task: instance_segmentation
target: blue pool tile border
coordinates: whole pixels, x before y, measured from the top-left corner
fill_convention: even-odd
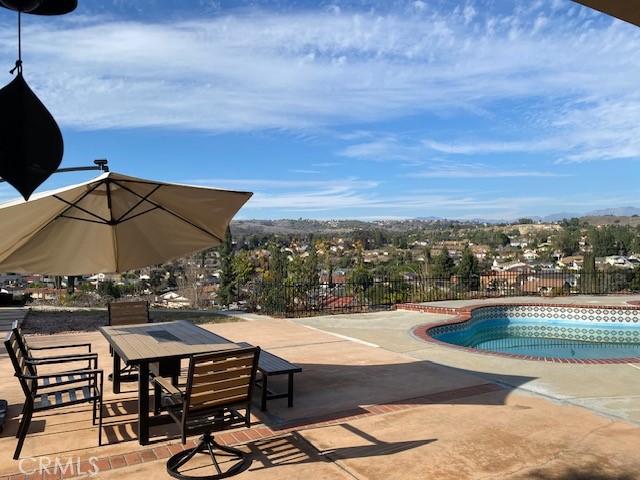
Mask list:
[[[531,356],[487,351],[453,344],[438,340],[433,335],[466,329],[476,320],[484,320],[492,318],[562,318],[578,324],[584,323],[595,327],[619,325],[629,326],[633,329],[632,336],[640,335],[640,307],[627,305],[613,306],[539,304],[507,304],[475,305],[461,308],[443,307],[420,304],[399,304],[397,309],[416,311],[427,313],[450,314],[454,317],[444,322],[422,325],[414,328],[412,334],[422,340],[478,354],[557,363],[588,364],[607,364],[640,363],[640,357],[611,358],[607,359],[573,359]],[[602,335],[602,328],[594,328],[586,332],[586,336],[568,332],[568,338],[579,340],[598,340],[598,335]]]

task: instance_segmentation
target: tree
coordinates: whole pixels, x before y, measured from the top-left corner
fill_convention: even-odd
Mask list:
[[[479,277],[480,273],[479,264],[477,259],[470,248],[467,246],[463,251],[461,259],[456,269],[460,284],[470,290],[477,290],[479,287]]]
[[[203,297],[202,286],[200,280],[203,270],[200,266],[196,256],[194,256],[187,261],[180,270],[177,279],[174,275],[176,286],[184,297],[189,299],[194,307],[198,308],[201,304]]]
[[[583,261],[583,266],[580,278],[580,285],[582,293],[598,293],[597,287],[598,283],[596,277],[596,268],[595,255],[592,253],[585,253]]]
[[[75,293],[75,283],[76,277],[71,275],[67,277],[67,292],[71,295]]]
[[[455,264],[453,260],[450,256],[448,249],[445,246],[441,251],[435,258],[433,264],[432,273],[433,277],[449,279],[453,273],[454,268]]]
[[[219,304],[228,306],[233,300],[235,298],[236,280],[234,269],[234,255],[231,231],[229,227],[227,227],[222,245],[220,250],[221,260],[221,266],[220,283],[217,297]]]
[[[161,271],[158,269],[154,269],[150,274],[149,282],[149,286],[152,288],[155,293],[157,293],[161,290],[161,286],[163,282],[164,278]]]
[[[332,263],[329,259],[327,278],[327,282],[330,289],[334,288],[335,286],[334,282],[333,281],[333,274],[334,268]]]
[[[348,279],[349,283],[353,284],[365,290],[373,285],[374,281],[373,276],[362,264],[353,270],[350,274]]]
[[[509,236],[502,232],[501,232],[497,234],[497,242],[499,246],[505,247],[511,243]]]
[[[425,247],[423,254],[424,260],[424,272],[425,276],[429,275],[431,269],[431,265],[433,260],[432,257],[431,248],[429,247]]]
[[[564,256],[570,256],[574,254],[579,251],[579,238],[578,240],[579,231],[571,229],[565,228],[560,232],[556,238],[554,243],[556,248],[561,251]]]
[[[234,255],[233,262],[233,267],[234,275],[237,281],[241,284],[245,284],[251,279],[255,272],[255,268],[249,251],[244,250]]]
[[[640,291],[640,268],[636,268],[630,283],[629,286],[630,290],[635,291]]]
[[[114,299],[120,298],[121,292],[119,288],[115,283],[110,280],[102,282],[99,282],[97,290],[100,295],[104,297],[110,297]]]
[[[264,280],[261,293],[261,305],[267,313],[284,313],[288,306],[287,301],[287,287],[286,283],[287,275],[287,258],[282,252],[280,246],[273,242],[270,248],[269,266],[264,276]]]
[[[317,251],[315,245],[311,242],[309,254],[306,258],[303,267],[303,283],[308,286],[311,287],[317,286],[319,282],[318,274],[319,264],[319,260]]]
[[[595,255],[592,253],[585,253],[583,261],[583,267],[582,272],[586,275],[592,275],[596,272],[596,268]]]
[[[288,267],[288,276],[292,283],[300,285],[305,283],[304,266],[305,261],[302,256],[297,256],[293,258]]]

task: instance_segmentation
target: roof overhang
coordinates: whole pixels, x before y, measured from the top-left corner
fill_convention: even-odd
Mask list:
[[[640,0],[573,0],[576,2],[609,15],[640,27]]]

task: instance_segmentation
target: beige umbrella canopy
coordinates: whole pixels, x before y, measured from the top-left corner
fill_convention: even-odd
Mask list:
[[[630,23],[640,27],[640,0],[573,0],[575,1],[589,7]]]
[[[108,172],[88,182],[33,196],[28,202],[20,200],[0,205],[0,271],[65,275],[76,275],[101,272],[120,272],[160,263],[220,244],[231,219],[249,199],[253,193],[230,191],[158,182],[131,177],[113,172]]]

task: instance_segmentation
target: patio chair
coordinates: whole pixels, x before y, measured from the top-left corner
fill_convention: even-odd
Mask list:
[[[228,351],[195,355],[190,358],[185,392],[180,391],[166,377],[156,377],[153,381],[160,385],[165,392],[162,398],[165,408],[174,421],[180,425],[182,443],[186,444],[187,435],[203,434],[195,448],[186,450],[171,457],[167,462],[167,471],[172,477],[184,480],[196,478],[216,479],[231,476],[241,472],[250,464],[250,459],[245,453],[237,449],[221,445],[214,440],[213,432],[234,428],[241,426],[250,427],[251,400],[260,350],[257,346]],[[207,477],[197,477],[180,474],[178,470],[199,452],[209,454],[217,473]],[[223,473],[216,457],[216,450],[226,456],[230,456],[238,460]]]
[[[113,302],[108,304],[108,326],[120,326],[142,324],[151,322],[149,312],[149,304],[145,301],[138,301],[134,302]],[[131,366],[125,366],[120,372],[120,382],[137,381],[137,375],[135,367]],[[112,347],[110,345],[109,350],[110,354],[113,355]],[[109,380],[113,380],[113,374],[109,374]]]
[[[49,379],[58,377],[60,373],[44,374],[38,374],[36,365],[28,362],[24,356],[19,346],[16,330],[12,330],[4,343],[25,397],[20,424],[16,435],[18,441],[13,457],[16,461],[19,457],[34,413],[85,403],[92,403],[92,421],[95,426],[98,417],[98,443],[102,446],[102,423],[103,415],[102,408],[103,374],[102,370],[94,369],[76,370],[75,375],[79,376],[76,381],[66,383],[64,388],[49,389],[40,387]],[[55,387],[61,387],[60,382]]]
[[[16,343],[26,364],[32,367],[32,374],[36,373],[35,368],[40,365],[55,366],[60,366],[72,363],[87,361],[87,367],[71,369],[64,368],[60,371],[56,372],[57,376],[46,377],[42,379],[38,386],[42,388],[56,387],[73,383],[82,380],[88,380],[88,375],[84,373],[77,373],[85,370],[97,369],[98,355],[95,353],[91,353],[91,343],[86,343],[70,344],[47,346],[33,346],[28,343],[21,330],[15,323],[13,330]],[[88,353],[73,354],[37,357],[32,356],[33,351],[43,351],[55,349],[77,348],[79,347],[88,347]]]

